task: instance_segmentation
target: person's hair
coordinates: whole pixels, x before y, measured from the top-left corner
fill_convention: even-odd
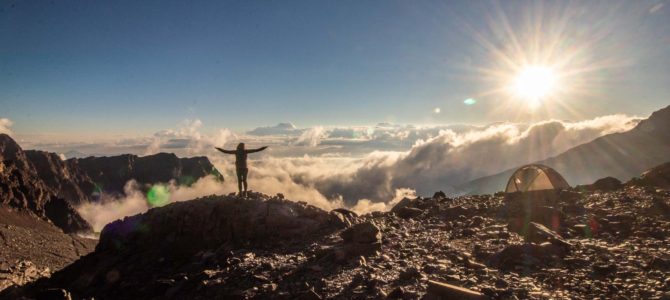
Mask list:
[[[245,144],[243,143],[239,143],[237,146],[237,150],[244,150],[245,148]]]

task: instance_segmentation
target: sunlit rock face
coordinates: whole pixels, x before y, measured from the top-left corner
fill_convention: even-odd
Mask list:
[[[51,222],[66,232],[91,231],[91,227],[76,211],[72,205],[59,196],[57,192],[42,180],[28,156],[15,141],[6,135],[0,133],[0,154],[3,166],[0,176],[0,200],[2,204],[32,213]]]

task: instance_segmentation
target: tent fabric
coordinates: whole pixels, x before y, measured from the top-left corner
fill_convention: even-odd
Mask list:
[[[537,164],[522,166],[514,172],[508,181],[505,192],[508,193],[560,189],[565,189],[570,187],[564,178],[556,171],[548,166]]]

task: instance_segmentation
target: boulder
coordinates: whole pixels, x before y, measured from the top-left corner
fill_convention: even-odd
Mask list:
[[[623,188],[623,183],[619,179],[612,177],[607,177],[596,180],[593,184],[587,185],[583,185],[576,187],[581,190],[596,191],[601,191],[605,192],[617,190]]]
[[[630,184],[642,186],[653,186],[668,189],[670,189],[670,161],[645,171],[639,178],[631,180]]]
[[[396,215],[401,218],[405,219],[414,218],[420,216],[423,212],[423,210],[417,208],[411,207],[401,207],[395,211]]]
[[[549,264],[561,261],[563,257],[567,254],[563,248],[548,242],[547,243],[537,244],[530,243],[510,245],[489,258],[488,265],[503,270],[512,270],[539,269]]]
[[[352,258],[357,257],[370,255],[381,249],[381,241],[382,235],[380,229],[372,222],[368,221],[368,222],[357,224],[343,231],[340,235],[343,240],[342,244],[332,249],[336,262],[345,262]]]
[[[347,209],[342,208],[338,208],[333,210],[329,213],[331,217],[333,223],[337,226],[341,228],[347,228],[357,223],[358,221],[358,215],[354,212]]]
[[[402,208],[406,207],[410,207],[415,201],[417,199],[413,199],[407,198],[405,197],[396,204],[391,210],[391,212],[395,213]]]
[[[381,242],[382,235],[380,229],[372,222],[369,221],[364,223],[358,224],[352,227],[347,229],[340,234],[345,243],[361,243],[359,244],[377,243]]]
[[[557,233],[549,229],[541,224],[534,222],[529,222],[528,226],[522,229],[520,233],[524,238],[525,242],[532,242],[536,243],[549,242],[556,245],[569,249],[571,245]]]
[[[119,251],[125,249],[136,251],[159,251],[170,249],[165,255],[188,255],[204,250],[217,248],[224,243],[235,244],[243,243],[268,244],[302,238],[323,229],[335,230],[330,222],[332,217],[326,212],[313,206],[281,199],[243,199],[232,196],[210,196],[194,200],[174,203],[161,207],[152,209],[145,213],[112,222],[103,229],[96,251]]]

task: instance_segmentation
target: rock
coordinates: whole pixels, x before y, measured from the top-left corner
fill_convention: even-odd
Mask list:
[[[640,178],[636,180],[632,180],[630,183],[637,185],[646,186],[653,186],[668,189],[670,189],[670,162],[655,167],[648,170],[643,173]]]
[[[396,215],[398,215],[398,217],[406,219],[420,216],[423,212],[423,210],[417,208],[409,207],[401,207],[395,211]]]
[[[653,269],[666,271],[670,271],[670,259],[663,258],[658,256],[654,256],[647,264],[648,268]]]
[[[447,198],[446,194],[442,191],[437,191],[439,192],[435,192],[432,198],[435,199],[443,199]]]
[[[0,172],[0,204],[30,212],[36,216],[50,221],[67,233],[83,231],[91,231],[91,227],[68,202],[58,196],[58,192],[55,188],[48,185],[48,178],[41,178],[40,174],[31,161],[27,151],[23,151],[19,145],[6,134],[0,134],[0,161],[2,165]]]
[[[435,281],[429,280],[426,297],[428,299],[434,299],[455,300],[459,299],[466,300],[486,300],[490,298],[481,293],[465,288]]]
[[[667,216],[670,217],[670,205],[665,199],[658,197],[653,197],[652,200],[651,206],[646,210],[648,214],[653,215],[663,216]]]
[[[508,230],[515,232],[521,232],[524,227],[528,226],[528,222],[535,222],[543,225],[555,231],[559,231],[564,225],[566,216],[563,212],[555,208],[547,206],[536,206],[525,212],[521,211],[511,216],[508,220]]]
[[[400,272],[399,277],[400,280],[409,280],[423,277],[423,275],[418,268],[414,267],[410,267],[404,270],[405,271]]]
[[[595,274],[599,276],[607,276],[612,274],[616,272],[617,268],[616,264],[597,264],[592,267]]]
[[[541,224],[533,222],[530,222],[528,227],[520,232],[524,238],[526,242],[530,242],[541,243],[547,241],[562,247],[569,249],[572,245],[555,232],[549,229]]]
[[[66,290],[62,289],[55,288],[51,289],[47,289],[41,292],[37,295],[36,300],[71,300],[72,298],[71,294]]]
[[[356,243],[365,244],[376,243],[381,242],[382,235],[380,229],[373,223],[368,221],[368,222],[357,224],[347,229],[341,233],[342,239],[347,243]]]
[[[618,190],[623,187],[623,183],[619,179],[612,177],[607,177],[596,180],[592,185],[586,185],[578,186],[577,189],[584,189],[590,191],[602,191],[606,192]]]
[[[504,270],[513,270],[518,267],[535,269],[543,267],[554,262],[560,261],[566,254],[562,248],[549,243],[544,243],[539,245],[535,244],[509,245],[499,252],[495,254],[489,259],[488,264],[494,267]]]
[[[264,244],[298,239],[321,230],[335,230],[330,223],[331,218],[328,213],[309,205],[278,199],[248,199],[242,202],[236,197],[210,196],[190,201],[172,203],[163,207],[151,209],[147,212],[110,223],[103,229],[96,251],[110,250],[115,251],[121,248],[132,249],[136,251],[151,251],[155,249],[172,249],[166,254],[177,255],[192,255],[200,251],[217,248],[223,244],[256,243]]]
[[[405,207],[409,207],[414,203],[416,199],[413,199],[407,198],[406,197],[402,199],[391,209],[391,212],[395,213],[400,209]]]
[[[470,211],[462,206],[458,205],[460,206],[456,206],[450,207],[448,208],[443,211],[443,216],[448,219],[454,219],[460,216],[463,216],[470,215]]]
[[[342,208],[332,210],[329,214],[332,216],[332,222],[337,226],[341,228],[347,228],[358,222],[358,216],[355,212]]]
[[[382,234],[378,227],[372,222],[368,221],[368,222],[357,224],[344,230],[340,235],[344,243],[332,249],[336,262],[345,262],[352,258],[374,254],[381,249],[381,245]]]
[[[391,291],[388,295],[388,299],[403,299],[405,294],[404,289],[401,287],[397,287]]]

